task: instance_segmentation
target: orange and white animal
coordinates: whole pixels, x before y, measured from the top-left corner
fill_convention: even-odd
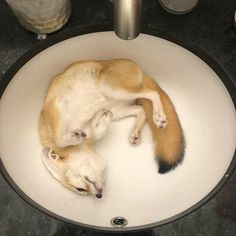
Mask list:
[[[157,84],[153,79],[144,74],[138,65],[129,60],[119,59],[120,60],[98,61],[86,61],[78,62],[69,66],[65,71],[54,78],[50,84],[40,117],[40,124],[39,128],[42,145],[47,148],[48,152],[44,161],[51,173],[65,186],[74,191],[85,194],[90,193],[100,198],[103,190],[105,165],[104,160],[96,152],[93,148],[93,143],[104,136],[111,122],[118,119],[129,116],[137,116],[134,125],[130,132],[128,140],[132,144],[137,144],[140,140],[141,131],[146,121],[147,121],[152,131],[153,141],[155,144],[155,153],[159,168],[159,173],[165,173],[176,167],[183,159],[185,145],[183,131],[174,107],[168,96]]]

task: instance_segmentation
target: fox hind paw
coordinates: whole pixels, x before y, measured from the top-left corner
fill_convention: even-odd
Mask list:
[[[131,145],[137,145],[141,143],[141,141],[140,132],[138,131],[134,132],[131,132],[130,136],[129,137],[129,141]]]
[[[155,124],[158,128],[165,128],[167,125],[167,121],[165,113],[162,111],[158,113],[155,113],[153,116],[153,120]]]

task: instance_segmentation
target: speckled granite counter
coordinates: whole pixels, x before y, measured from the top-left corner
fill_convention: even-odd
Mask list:
[[[184,42],[191,42],[201,48],[215,59],[229,74],[236,84],[236,32],[233,26],[233,16],[236,9],[236,0],[210,0],[206,1],[200,0],[199,4],[191,13],[180,16],[171,14],[162,9],[157,0],[145,0],[143,8],[143,17],[142,24],[152,29],[160,29],[168,32]],[[230,179],[219,193],[206,204],[194,212],[175,222],[156,228],[151,231],[138,233],[131,233],[128,235],[161,235],[172,236],[179,235],[183,236],[192,235],[206,236],[226,235],[231,236],[236,235],[236,173],[234,172]],[[109,235],[107,234],[89,232],[74,226],[68,225],[53,219],[41,213],[29,205],[16,194],[0,176],[0,236],[13,236],[40,235],[44,236],[75,235]],[[28,50],[34,47],[38,42],[34,34],[28,32],[21,28],[12,14],[4,1],[0,1],[0,75],[1,77],[15,61]],[[112,20],[112,1],[106,0],[72,0],[73,8],[71,17],[67,25],[61,31],[65,30],[75,26],[81,26],[111,24]]]

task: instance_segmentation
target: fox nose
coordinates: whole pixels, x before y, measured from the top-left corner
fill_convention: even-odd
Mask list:
[[[102,198],[102,193],[99,193],[97,194],[96,195],[97,198]]]

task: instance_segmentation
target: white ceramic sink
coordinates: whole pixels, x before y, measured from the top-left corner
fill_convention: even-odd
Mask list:
[[[236,140],[236,129],[235,108],[229,93],[220,78],[203,60],[184,48],[164,39],[143,34],[133,41],[123,41],[117,38],[113,32],[100,32],[75,37],[65,40],[50,47],[32,57],[13,77],[2,95],[0,106],[0,152],[3,174],[14,189],[29,202],[37,208],[50,215],[65,221],[100,230],[125,230],[142,229],[168,222],[181,216],[196,208],[210,197],[222,184],[229,173],[229,168],[234,156]],[[106,137],[97,143],[97,151],[107,160],[108,168],[104,193],[102,199],[80,196],[66,189],[52,177],[44,165],[40,157],[41,148],[38,131],[38,120],[44,97],[49,83],[52,78],[70,64],[80,60],[112,59],[114,58],[126,58],[134,60],[142,67],[143,71],[156,79],[159,84],[169,95],[176,107],[186,137],[186,152],[183,164],[170,173],[163,175],[157,173],[157,166],[154,159],[150,131],[146,126],[142,138],[142,144],[136,147],[131,147],[128,142],[128,136],[133,120],[129,118],[113,123]],[[129,222],[124,228],[116,228],[110,223],[111,219],[118,216],[124,217]]]

